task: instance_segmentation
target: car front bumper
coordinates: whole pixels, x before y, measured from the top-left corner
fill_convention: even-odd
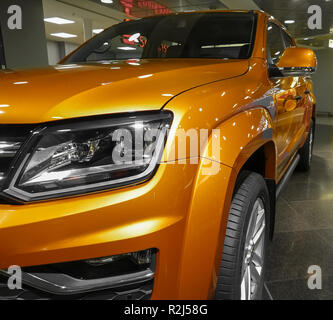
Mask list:
[[[143,184],[122,189],[79,197],[17,206],[4,204],[0,205],[0,269],[4,270],[13,265],[23,267],[40,266],[123,254],[156,248],[156,267],[151,278],[148,274],[146,279],[127,283],[121,286],[113,285],[113,291],[97,296],[114,299],[147,299],[184,299],[188,297],[182,291],[181,286],[185,284],[183,277],[187,269],[186,252],[187,232],[195,190],[198,184],[203,185],[197,175],[198,165],[174,164],[161,164],[154,178]],[[195,291],[200,290],[200,283],[205,283],[200,293],[193,292],[192,298],[208,298],[211,285],[211,275],[207,275],[207,280],[202,279]],[[216,244],[211,248],[197,248],[195,244],[191,251],[198,253],[198,259],[205,259],[206,254],[214,258],[216,254]],[[230,167],[223,170],[225,185],[230,175]],[[207,261],[207,270],[214,268],[214,261]],[[13,293],[6,295],[19,298],[22,292]],[[6,286],[3,276],[0,288]],[[217,222],[213,220],[204,228],[209,232],[206,227]],[[207,239],[215,239],[212,235],[208,234]],[[220,190],[222,199],[224,190]]]

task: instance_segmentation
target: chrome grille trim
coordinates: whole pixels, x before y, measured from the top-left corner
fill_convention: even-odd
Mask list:
[[[30,137],[33,131],[38,126],[31,124],[0,124],[0,187],[1,195],[6,184],[9,179],[10,171],[12,168],[15,159],[24,145],[25,141]],[[0,203],[7,203],[6,200],[0,200]],[[3,199],[3,197],[0,198]]]
[[[0,141],[0,158],[14,157],[20,148],[22,144],[22,142],[3,141]]]

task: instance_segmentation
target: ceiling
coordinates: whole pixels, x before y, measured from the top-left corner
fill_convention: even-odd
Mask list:
[[[327,48],[329,39],[333,39],[333,33],[330,33],[333,27],[333,0],[254,0],[255,3],[263,10],[271,14],[282,23],[287,20],[295,20],[295,24],[286,24],[286,26],[291,33],[297,40],[298,44],[300,44],[315,48]],[[322,23],[322,30],[310,30],[308,27],[308,20],[311,14],[308,14],[308,8],[312,5],[319,5],[322,9],[323,16]],[[304,40],[305,37],[308,40]]]
[[[45,26],[47,37],[49,40],[70,42],[79,45],[91,36],[84,31],[87,26],[96,29],[104,29],[123,20],[127,17],[142,17],[160,13],[190,11],[199,10],[222,9],[228,8],[239,9],[260,8],[274,16],[283,23],[286,20],[294,20],[295,23],[286,25],[299,44],[318,49],[327,48],[329,39],[333,39],[333,0],[217,0],[112,0],[111,4],[103,3],[99,0],[43,0],[44,12],[44,17],[59,17],[68,19],[74,21],[72,24],[58,25],[46,22]],[[323,13],[323,30],[310,30],[307,25],[309,16],[308,11],[309,5],[321,5]],[[67,40],[55,37],[50,34],[64,32],[77,36]]]
[[[156,1],[118,0],[113,0],[113,4],[102,4],[107,7],[112,7],[118,9],[116,10],[125,11],[127,7],[132,7],[129,14],[135,17],[140,17],[149,16],[159,12],[159,10],[163,11],[163,9],[168,10],[172,12],[178,12],[199,10],[222,9],[227,7],[219,0],[160,0]],[[101,3],[101,0],[88,0],[97,3]]]
[[[101,5],[88,0],[43,0],[44,18],[58,17],[70,20],[75,23],[59,25],[53,23],[45,22],[45,28],[47,39],[55,41],[66,41],[78,45],[87,40],[85,36],[84,29],[85,24],[91,24],[92,29],[104,29],[112,25],[121,22],[127,17],[122,11],[115,10],[114,8],[107,8]],[[63,32],[77,36],[75,38],[65,39],[52,36],[53,33]]]

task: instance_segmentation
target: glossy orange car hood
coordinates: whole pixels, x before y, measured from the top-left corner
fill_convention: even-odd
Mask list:
[[[134,111],[159,110],[174,96],[182,92],[201,85],[216,81],[238,76],[248,71],[248,60],[172,59],[156,59],[154,60],[109,62],[94,64],[68,65],[62,65],[40,69],[0,72],[0,123],[36,123],[55,120],[95,115]]]

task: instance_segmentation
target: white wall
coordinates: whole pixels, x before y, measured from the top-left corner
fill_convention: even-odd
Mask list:
[[[65,41],[65,54],[66,56],[79,47],[78,46],[78,45],[71,43],[66,43]]]
[[[48,59],[49,65],[55,65],[61,60],[59,46],[58,47],[58,42],[48,40],[47,43]]]
[[[318,61],[318,69],[316,73],[312,77],[314,84],[314,88],[317,100],[317,111],[320,112],[333,114],[333,49],[327,48],[329,49],[315,51],[317,55]]]
[[[47,46],[48,58],[49,65],[55,65],[62,59],[73,51],[78,47],[78,45],[71,43],[60,42],[48,40],[47,42]]]

